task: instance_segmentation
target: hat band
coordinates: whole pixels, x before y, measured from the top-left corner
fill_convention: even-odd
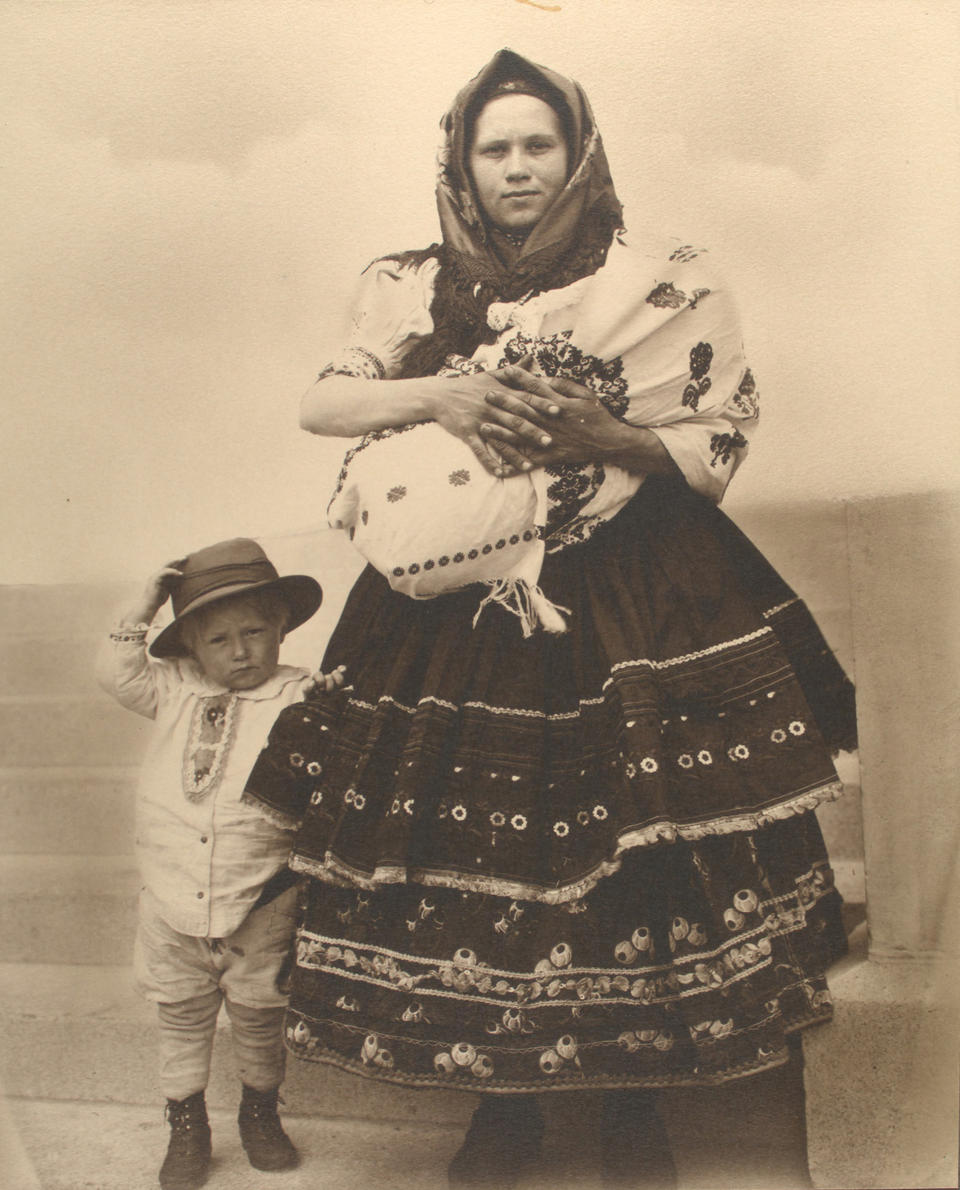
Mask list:
[[[184,577],[174,599],[174,615],[180,615],[184,607],[215,590],[225,587],[241,584],[255,584],[277,580],[278,576],[276,569],[268,559],[221,565],[196,572]]]

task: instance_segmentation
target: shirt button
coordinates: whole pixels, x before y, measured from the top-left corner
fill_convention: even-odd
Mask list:
[[[200,839],[201,843],[205,844],[208,842],[208,838],[206,835],[202,835]]]
[[[198,891],[196,895],[198,899],[203,899],[205,895],[203,891]]]

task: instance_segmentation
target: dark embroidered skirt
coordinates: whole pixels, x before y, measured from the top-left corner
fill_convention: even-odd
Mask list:
[[[498,606],[486,609],[474,630],[478,589],[422,602],[397,594],[372,570],[361,575],[328,647],[324,668],[346,663],[352,690],[284,710],[247,786],[268,814],[300,826],[292,867],[310,876],[288,1023],[288,1043],[297,1054],[409,1084],[459,1086],[476,1091],[718,1082],[784,1061],[784,1034],[830,1014],[822,971],[844,947],[839,905],[812,807],[841,792],[830,750],[855,743],[853,692],[804,606],[723,513],[681,485],[649,480],[627,508],[586,543],[547,557],[540,583],[549,598],[571,610],[569,632],[523,639],[518,621]]]

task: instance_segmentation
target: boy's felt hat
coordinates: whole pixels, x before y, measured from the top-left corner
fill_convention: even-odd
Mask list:
[[[155,658],[185,656],[187,651],[181,639],[180,628],[183,617],[228,597],[273,589],[281,596],[290,613],[285,631],[290,631],[301,625],[315,613],[322,600],[322,589],[315,579],[306,575],[290,575],[281,577],[261,547],[252,539],[236,538],[203,548],[190,555],[177,567],[182,574],[170,584],[174,618],[151,643],[149,651]]]

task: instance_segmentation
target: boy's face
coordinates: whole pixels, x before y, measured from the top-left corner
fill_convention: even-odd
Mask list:
[[[277,669],[280,645],[284,635],[279,623],[267,615],[251,600],[236,599],[204,611],[198,625],[193,628],[188,638],[192,655],[207,678],[228,689],[241,690],[253,689],[269,679]]]

